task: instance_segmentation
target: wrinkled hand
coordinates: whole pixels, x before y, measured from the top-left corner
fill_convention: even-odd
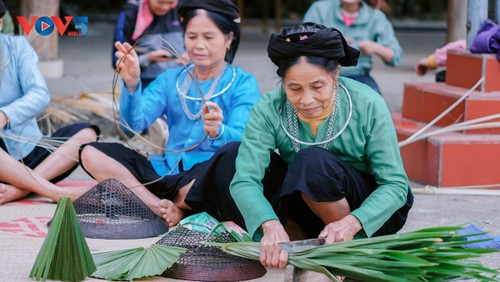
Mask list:
[[[157,50],[156,50],[148,52],[147,55],[150,62],[163,62],[165,61],[174,59],[174,56],[169,52],[165,50],[161,49]]]
[[[365,55],[371,55],[376,54],[378,49],[380,45],[377,43],[373,41],[369,40],[363,40],[358,43],[358,47],[361,53]]]
[[[323,230],[320,233],[318,237],[321,238],[325,238],[325,244],[330,244],[336,242],[341,242],[346,241],[353,240],[355,234],[359,232],[362,228],[361,224],[357,218],[352,215],[348,215],[338,221],[327,224]]]
[[[286,267],[288,259],[288,253],[279,247],[278,243],[282,242],[286,242],[290,241],[289,237],[284,228],[282,224],[277,220],[270,220],[263,223],[262,227],[264,235],[260,243],[260,261],[262,265],[267,266],[273,268],[277,267],[282,268]]]
[[[140,79],[140,68],[138,55],[129,43],[125,43],[115,42],[115,46],[117,50],[115,54],[118,59],[116,63],[116,69],[122,77],[126,85],[128,91],[132,93],[136,89]]]
[[[423,58],[421,59],[420,59],[415,67],[415,71],[417,74],[417,75],[421,76],[425,75],[428,71],[432,69],[432,67],[430,66],[427,58]]]
[[[208,134],[211,138],[215,138],[219,133],[219,128],[221,127],[223,118],[223,114],[222,109],[215,103],[209,101],[205,103],[202,114],[203,128],[206,134]]]

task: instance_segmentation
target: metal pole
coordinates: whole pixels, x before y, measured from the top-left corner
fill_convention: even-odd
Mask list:
[[[448,0],[448,4],[447,25],[448,28],[447,33],[447,42],[450,42],[466,38],[467,13],[467,2],[462,0]]]
[[[282,1],[280,0],[275,0],[275,29],[277,33],[280,30],[282,26]]]
[[[494,6],[495,8],[495,19],[497,24],[500,24],[500,0],[495,0]]]
[[[263,30],[266,34],[268,32],[269,24],[269,14],[268,16],[269,11],[269,7],[268,0],[262,0],[263,2],[263,10],[262,8],[263,14]]]
[[[239,11],[240,17],[243,21],[244,15],[244,0],[237,0],[237,4]]]
[[[58,55],[58,44],[59,34],[56,32],[54,32],[48,36],[40,36],[33,30],[28,37],[28,39],[40,58],[40,60],[53,60],[57,59]],[[59,0],[48,0],[44,1],[28,0],[21,0],[21,15],[28,18],[33,15],[40,16],[59,16]]]
[[[488,0],[468,0],[467,23],[467,35],[466,39],[467,43],[467,49],[469,49],[472,43],[474,38],[476,35],[480,25],[488,18]]]
[[[35,31],[33,29],[27,38],[37,53],[40,60],[38,65],[46,78],[53,78],[62,77],[63,73],[63,60],[58,59],[58,44],[59,34],[55,31],[47,36],[41,36]],[[60,0],[46,0],[42,1],[36,0],[21,0],[21,16],[29,17],[30,16],[59,16],[59,10]]]

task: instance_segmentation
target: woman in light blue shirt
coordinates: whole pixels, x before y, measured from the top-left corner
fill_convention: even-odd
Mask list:
[[[164,156],[144,156],[137,152],[116,143],[93,143],[89,146],[85,146],[81,154],[81,162],[86,171],[99,182],[112,177],[125,184],[154,212],[165,219],[170,226],[176,225],[188,210],[198,211],[191,204],[187,204],[186,198],[196,198],[203,202],[203,187],[196,185],[196,179],[206,178],[210,170],[210,159],[217,150],[229,141],[239,141],[252,107],[261,95],[255,78],[238,67],[231,65],[239,42],[239,16],[238,9],[230,0],[218,1],[213,0],[209,1],[196,0],[180,3],[179,13],[185,33],[185,45],[193,64],[166,71],[160,75],[143,91],[141,89],[139,59],[129,44],[116,43],[118,61],[117,66],[124,81],[120,102],[120,116],[135,131],[145,129],[158,118],[165,116],[169,129],[169,136]],[[196,86],[198,85],[205,99],[201,98]],[[194,75],[194,82],[188,71]]]
[[[21,199],[31,192],[46,196],[55,201],[61,196],[66,195],[76,198],[88,189],[84,187],[68,190],[53,184],[63,179],[73,171],[78,165],[78,149],[81,144],[96,140],[99,129],[89,124],[76,124],[59,129],[49,137],[43,135],[38,126],[36,116],[44,111],[50,102],[50,96],[44,79],[38,67],[38,58],[34,50],[25,37],[0,34],[0,171],[0,205],[9,202]],[[5,13],[5,5],[0,0],[0,17]],[[0,29],[3,23],[0,18]]]
[[[304,16],[304,22],[313,22],[322,24],[328,27],[333,27],[339,30],[345,36],[347,41],[351,47],[359,49],[361,53],[358,62],[357,66],[347,67],[342,69],[340,75],[354,79],[368,85],[380,93],[379,87],[370,74],[372,67],[372,56],[379,56],[385,64],[393,67],[399,65],[403,55],[403,51],[394,33],[393,27],[383,12],[378,9],[373,9],[366,2],[359,0],[321,0],[313,3]]]

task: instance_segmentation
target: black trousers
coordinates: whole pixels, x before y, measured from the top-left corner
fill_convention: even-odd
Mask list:
[[[319,202],[335,201],[346,198],[352,210],[358,208],[363,202],[376,188],[376,184],[372,177],[357,170],[330,152],[319,148],[312,147],[300,151],[289,167],[276,152],[271,155],[271,161],[262,181],[265,196],[271,204],[281,221],[285,223],[287,218],[292,218],[306,231],[309,237],[317,237],[320,231],[324,228],[324,224],[309,208],[302,199],[300,194],[304,193],[310,198]],[[197,211],[205,211],[221,221],[232,220],[242,227],[246,227],[242,216],[229,192],[229,186],[235,172],[235,161],[239,143],[232,142],[221,148],[208,162],[205,166],[205,170],[196,180],[186,198],[186,203]],[[373,236],[376,236],[395,233],[402,228],[406,220],[408,212],[414,202],[412,194],[408,193],[406,204],[395,213],[391,217]]]
[[[346,162],[337,157],[334,153],[320,148],[312,147],[300,151],[290,166],[282,185],[280,194],[282,206],[281,211],[298,223],[310,237],[317,237],[324,227],[324,223],[312,212],[302,199],[301,192],[313,200],[319,202],[332,202],[346,198],[351,211],[360,207],[363,203],[377,187],[374,177],[356,169]],[[413,203],[413,195],[408,192],[406,203],[390,217],[380,229],[375,232],[374,236],[393,234],[400,230],[406,221],[408,213]]]
[[[196,212],[205,211],[220,221],[233,221],[240,226],[246,229],[243,217],[242,216],[229,192],[229,187],[235,173],[235,162],[240,142],[231,142],[220,148],[212,158],[204,164],[205,170],[196,180],[186,197],[185,202]],[[276,154],[272,154],[270,166],[267,169],[262,183],[266,189],[264,193],[269,202],[274,203],[273,206],[279,206],[279,188],[287,170],[287,164]]]
[[[208,161],[200,163],[187,170],[181,168],[179,174],[161,176],[157,174],[147,157],[134,150],[130,149],[119,143],[99,142],[93,142],[81,146],[80,153],[85,146],[91,146],[117,161],[133,174],[136,179],[141,183],[145,184],[145,187],[155,195],[161,199],[173,199],[179,190],[193,179],[196,179],[205,173]],[[82,168],[91,176],[92,176],[83,165]],[[81,155],[80,162],[81,163]]]

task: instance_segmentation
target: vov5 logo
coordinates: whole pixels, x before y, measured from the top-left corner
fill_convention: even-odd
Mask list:
[[[32,31],[34,26],[37,33],[42,36],[49,36],[56,28],[61,36],[86,36],[88,29],[88,16],[80,16],[76,17],[70,16],[64,16],[65,24],[60,16],[40,16],[42,17],[34,16],[30,16],[31,24],[29,22],[27,18],[23,16],[17,16],[17,19],[23,30],[26,35],[29,35]],[[71,21],[74,21],[74,30],[67,30],[69,25],[70,25]]]

